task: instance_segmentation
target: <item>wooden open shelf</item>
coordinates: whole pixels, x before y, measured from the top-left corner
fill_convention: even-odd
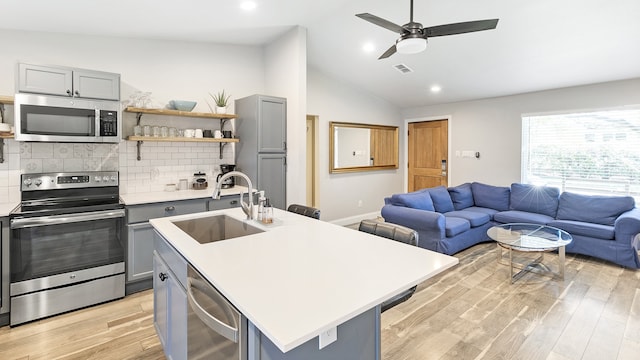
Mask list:
[[[135,141],[163,142],[209,142],[226,143],[230,143],[239,142],[239,138],[222,138],[218,139],[214,138],[197,138],[175,137],[156,137],[134,136],[129,136],[126,140]]]
[[[141,114],[148,114],[170,116],[194,117],[199,118],[226,119],[233,119],[238,116],[234,114],[222,114],[206,113],[194,112],[182,111],[166,109],[152,109],[131,107],[127,107],[124,111],[129,112]]]
[[[14,98],[15,97],[11,96],[0,95],[0,104],[4,104],[13,105],[14,103]]]

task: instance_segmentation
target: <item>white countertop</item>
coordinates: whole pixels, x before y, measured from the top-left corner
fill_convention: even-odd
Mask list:
[[[211,198],[214,190],[215,186],[200,190],[188,190],[166,191],[140,193],[128,194],[121,194],[120,197],[121,201],[126,205],[134,205],[160,202],[186,200],[204,198]],[[237,185],[232,188],[226,189],[221,189],[221,196],[238,195],[241,191],[247,193],[247,187]]]
[[[18,203],[0,203],[0,217],[3,217],[8,216],[11,211],[18,206]]]
[[[268,227],[252,220],[251,224],[266,230],[267,232],[201,245],[171,222],[223,214],[239,219],[247,219],[241,208],[230,209],[149,220],[151,224],[211,283],[282,351],[286,352],[374,307],[389,298],[457,264],[456,258],[299,215],[274,208],[275,222]]]

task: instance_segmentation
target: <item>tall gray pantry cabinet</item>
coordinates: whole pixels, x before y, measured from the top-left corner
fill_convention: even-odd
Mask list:
[[[255,188],[265,191],[265,196],[269,198],[272,206],[282,209],[286,209],[286,162],[287,151],[286,102],[285,98],[261,95],[253,95],[235,101],[235,111],[237,115],[235,122],[236,135],[242,140],[236,144],[236,164],[238,170],[248,175],[252,181]]]

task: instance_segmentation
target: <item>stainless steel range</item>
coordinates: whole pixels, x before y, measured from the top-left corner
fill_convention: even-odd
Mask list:
[[[21,205],[10,214],[10,326],[123,297],[125,293],[124,239],[123,233],[124,207],[119,201],[119,191],[118,172],[84,172],[80,173],[59,173],[25,174],[21,176]]]

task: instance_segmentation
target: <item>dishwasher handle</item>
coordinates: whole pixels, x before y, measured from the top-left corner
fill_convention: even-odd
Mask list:
[[[217,333],[231,341],[238,344],[239,338],[239,330],[226,324],[207,312],[196,300],[193,294],[192,288],[195,288],[206,293],[209,296],[217,298],[218,301],[224,300],[211,291],[207,291],[206,287],[210,286],[201,280],[189,277],[188,281],[187,298],[193,312],[205,325]],[[217,299],[211,299],[215,301]]]

